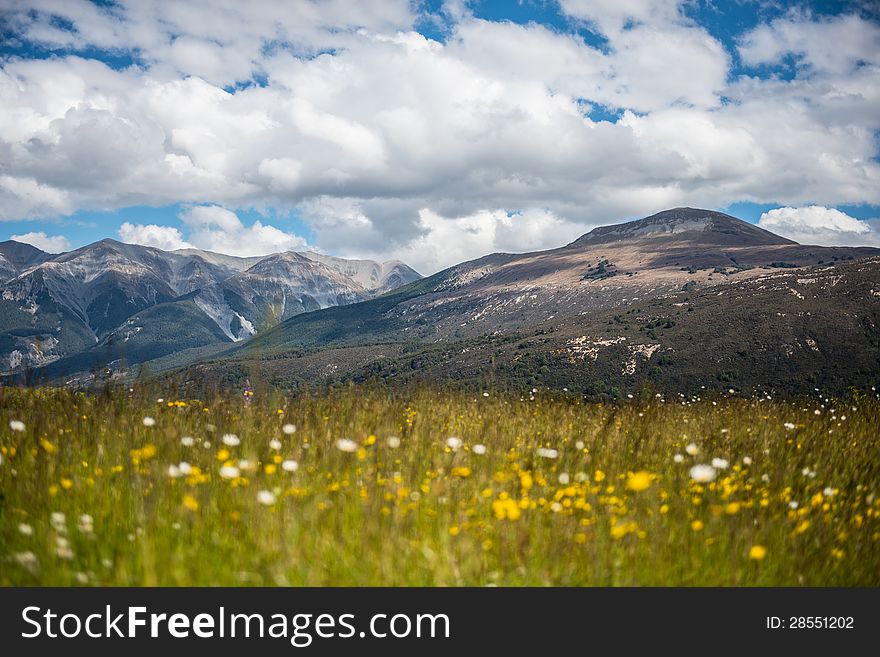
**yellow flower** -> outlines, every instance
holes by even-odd
[[[218,451],[216,457],[218,461],[225,461],[229,459],[230,453],[227,449],[226,450],[225,448]]]
[[[449,534],[454,537],[457,536],[460,532],[460,528],[456,526],[453,526],[449,528]]]
[[[470,468],[466,467],[454,467],[451,472],[452,476],[460,478],[466,478],[470,476],[471,472]]]
[[[741,507],[741,504],[737,502],[731,502],[725,506],[725,512],[729,515],[734,515],[738,513]]]
[[[57,449],[55,445],[45,438],[41,438],[40,443],[41,447],[48,453],[50,454],[54,453]]]
[[[626,482],[626,487],[630,490],[638,492],[643,491],[650,487],[652,480],[652,474],[646,471],[639,471],[629,475]]]
[[[61,487],[66,490],[70,490],[73,486],[73,482],[72,479],[68,478],[62,478],[60,481]]]
[[[605,478],[606,476],[604,472],[600,470],[596,470],[595,474],[594,475],[594,480],[597,482],[602,482]]]
[[[497,519],[501,520],[506,519],[513,521],[518,520],[521,516],[522,512],[517,502],[504,495],[492,503],[492,509],[495,514]]]
[[[694,520],[691,524],[691,529],[696,532],[700,531],[704,528],[704,524],[702,521],[698,520]]]
[[[843,550],[838,548],[834,548],[833,550],[832,548],[831,554],[835,559],[840,560],[844,557],[845,554]]]
[[[264,470],[267,475],[271,475],[275,473],[277,469],[277,466],[273,464],[269,464],[265,465]]]
[[[755,545],[750,548],[748,555],[750,559],[759,561],[764,559],[767,553],[767,549],[761,545]]]
[[[184,507],[194,512],[199,509],[199,503],[197,499],[191,495],[187,494],[183,498],[182,504],[183,502]]]

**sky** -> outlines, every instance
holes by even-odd
[[[291,0],[281,3],[268,0],[0,0],[0,239],[17,239],[56,253],[107,237],[167,249],[194,247],[243,256],[307,248],[345,257],[403,260],[424,274],[495,251],[522,252],[559,246],[596,227],[683,205],[722,210],[803,243],[880,246],[880,2],[779,2],[772,0]]]

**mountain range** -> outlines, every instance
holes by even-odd
[[[89,383],[97,365],[107,366],[111,376],[127,375],[108,346],[107,335],[127,342],[126,363],[147,362],[153,371],[195,385],[239,386],[254,380],[289,389],[343,381],[381,380],[391,384],[425,381],[478,388],[489,386],[527,391],[539,385],[610,398],[643,389],[687,391],[734,388],[804,392],[820,386],[839,389],[874,381],[880,370],[880,248],[804,246],[720,212],[677,207],[636,221],[599,227],[561,248],[522,254],[494,253],[420,279],[399,263],[365,265],[312,254],[284,254],[241,265],[248,267],[218,278],[210,267],[230,267],[223,256],[200,256],[178,280],[177,296],[161,301],[158,283],[137,287],[118,284],[98,295],[89,327],[110,325],[105,308],[142,305],[106,333],[100,344],[37,369],[43,381]],[[294,277],[298,286],[311,285],[308,297],[286,294],[274,281],[288,280],[305,258],[336,273],[309,267],[307,276]],[[146,332],[152,342],[174,332],[200,336],[189,341],[175,340],[174,349],[139,346]],[[3,285],[26,313],[32,296],[21,295],[23,273]],[[60,257],[28,266],[27,272],[43,271]],[[353,279],[356,289],[340,284]]]
[[[262,257],[240,258],[191,249],[170,252],[106,239],[67,253],[52,256],[28,245],[10,241],[0,243],[0,371],[7,374],[61,362],[61,370],[123,360],[130,365],[183,350],[241,341],[298,313],[366,300],[421,277],[413,269],[398,261],[380,263],[367,260],[347,260],[310,252],[283,252]]]

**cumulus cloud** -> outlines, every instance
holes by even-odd
[[[443,253],[529,248],[514,241],[517,235],[541,233],[533,241],[552,246],[595,225],[633,218],[676,205],[724,207],[738,200],[790,205],[880,203],[880,164],[876,159],[880,126],[880,74],[875,22],[856,15],[827,19],[794,13],[750,31],[739,40],[739,56],[750,65],[777,62],[794,53],[802,65],[790,77],[731,76],[731,55],[707,29],[687,17],[679,0],[562,0],[561,11],[605,37],[603,47],[594,47],[577,35],[537,25],[481,20],[461,6],[449,5],[447,39],[440,43],[413,31],[415,2],[324,2],[118,2],[106,7],[82,0],[4,3],[4,22],[20,40],[60,49],[58,58],[1,60],[0,71],[0,219],[59,216],[83,209],[113,210],[135,205],[193,204],[176,235],[155,225],[126,227],[130,239],[161,240],[238,253],[305,247],[305,239],[261,222],[243,227],[233,211],[254,208],[298,213],[311,227],[316,247],[336,254],[413,255],[426,272],[449,260]],[[70,52],[89,47],[134,57],[135,65],[120,70]],[[590,119],[596,106],[614,111],[617,121]],[[505,237],[505,221],[517,218],[515,235]],[[451,240],[433,251],[425,237]]]
[[[771,210],[762,214],[758,222],[758,226],[801,243],[832,246],[880,245],[880,235],[873,222],[859,220],[836,209],[822,206],[813,205],[802,207],[784,207]]]
[[[502,210],[484,211],[462,217],[443,217],[428,209],[419,211],[419,224],[423,231],[421,236],[393,252],[393,256],[408,263],[420,272],[434,272],[464,261],[474,259],[492,252],[527,252],[557,247],[572,241],[585,232],[584,226],[563,220],[549,212],[535,209],[517,213],[510,213]]]
[[[50,236],[41,231],[39,232],[30,232],[19,235],[12,235],[10,239],[19,242],[29,244],[48,253],[61,253],[70,250],[70,242],[65,236]]]
[[[183,239],[181,232],[176,227],[163,226],[152,224],[147,225],[124,222],[118,230],[118,236],[123,242],[153,247],[168,251],[192,247],[193,245]]]
[[[156,247],[165,250],[192,248],[239,256],[256,256],[292,250],[303,250],[309,248],[307,241],[302,237],[257,220],[249,226],[244,225],[235,212],[219,206],[195,206],[186,209],[179,214],[187,233],[187,238],[177,227],[125,223],[119,228],[118,235],[122,241]]]

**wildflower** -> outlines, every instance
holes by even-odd
[[[147,427],[151,427],[155,426],[156,422],[154,418],[147,416],[142,419],[142,422],[143,426]]]
[[[486,446],[481,444],[475,444],[472,449],[473,453],[478,455],[482,455],[486,454],[487,450]]]
[[[462,478],[468,478],[471,474],[471,469],[467,467],[453,467],[451,473],[453,477]]]
[[[9,428],[13,431],[19,432],[23,432],[25,429],[25,424],[19,420],[10,420],[9,424]]]
[[[292,459],[288,459],[283,461],[281,465],[282,469],[287,472],[294,472],[298,470],[299,466],[298,462]]]
[[[270,439],[269,446],[271,450],[277,451],[281,450],[282,446],[282,442],[276,439],[272,439],[271,441]]]
[[[38,566],[38,560],[35,554],[30,551],[16,553],[14,556],[15,560],[22,566],[31,571],[35,570]]]
[[[221,478],[228,479],[237,479],[240,475],[240,471],[238,467],[232,466],[224,466],[220,468],[219,474]]]
[[[168,465],[167,474],[170,478],[175,479],[181,477],[181,472],[178,466],[174,464]]]
[[[696,456],[699,452],[698,446],[694,443],[690,443],[685,447],[685,451],[688,455],[692,456]]]
[[[594,474],[594,479],[596,483],[602,482],[605,478],[606,476],[604,472],[600,470],[596,470]]]
[[[837,493],[836,489],[830,487],[826,487],[823,491],[823,495],[828,498],[832,497]]]
[[[554,459],[558,457],[558,452],[556,449],[548,448],[539,448],[536,452],[538,456],[543,458]]]
[[[835,559],[840,560],[845,556],[845,552],[841,549],[837,548],[833,548],[835,549],[832,549],[831,554]]]
[[[180,441],[182,446],[189,447],[193,446],[194,444],[194,438],[190,436],[183,436]]]
[[[239,469],[245,471],[256,471],[256,464],[249,460],[245,459],[241,459],[238,463]]]
[[[570,477],[568,473],[564,472],[558,475],[558,482],[562,485],[568,485],[570,481]]]
[[[794,430],[797,426],[793,423],[789,422],[785,422],[783,426],[784,426],[785,429],[790,430]]]
[[[518,520],[521,516],[521,510],[519,506],[516,502],[505,495],[492,503],[492,509],[497,519],[501,520],[506,519],[513,521]]]
[[[69,545],[69,542],[64,537],[59,537],[56,542],[56,554],[60,559],[70,560],[74,558],[74,554],[72,550]]]
[[[799,505],[798,501],[794,500],[793,500],[788,503],[789,508],[793,510],[796,510],[799,506]]]
[[[692,467],[689,472],[691,479],[699,483],[707,483],[713,481],[717,475],[716,469],[712,466],[703,464],[699,464]]]
[[[744,456],[742,460],[745,465],[747,466],[751,466],[753,462],[752,458],[748,456]]]
[[[627,478],[626,485],[627,489],[637,492],[646,490],[652,484],[652,475],[646,471],[639,471],[629,475]]]
[[[63,533],[66,531],[66,517],[64,513],[60,512],[52,512],[50,516],[50,523],[53,528],[57,531]]]
[[[749,558],[753,560],[759,561],[764,559],[767,553],[767,549],[761,545],[753,545],[749,551]]]
[[[287,435],[291,435],[295,433],[297,429],[295,425],[290,423],[287,423],[282,426],[282,432]]]
[[[197,511],[199,508],[199,501],[193,496],[188,494],[183,497],[182,503],[184,507],[193,512]]]
[[[358,449],[358,445],[352,440],[345,438],[340,438],[335,443],[336,448],[341,451],[350,453],[354,452]]]
[[[234,447],[240,445],[240,438],[236,434],[228,433],[222,436],[222,443],[230,447]]]
[[[725,507],[725,512],[729,515],[735,515],[739,512],[741,508],[741,504],[737,502],[730,502]]]
[[[18,530],[22,535],[27,536],[31,536],[33,533],[33,529],[30,524],[23,523],[18,524]]]
[[[719,458],[713,458],[711,463],[712,467],[721,470],[729,468],[729,461],[725,459]]]
[[[691,529],[696,532],[700,531],[704,528],[704,524],[702,521],[698,520],[694,520],[691,524]]]
[[[191,474],[193,469],[189,463],[185,462],[180,462],[178,466],[179,471],[182,475],[187,476]]]
[[[79,519],[78,528],[82,533],[88,534],[93,532],[94,526],[94,521],[92,516],[87,514],[82,514]]]
[[[684,460],[684,456],[678,453],[673,456],[673,461],[676,463],[682,463]]]
[[[463,444],[461,439],[457,437],[450,437],[446,439],[446,444],[452,451],[457,451]]]
[[[273,506],[276,502],[276,496],[270,491],[266,490],[262,490],[257,493],[257,501],[261,504],[265,506]]]
[[[579,450],[583,450],[585,446],[585,445],[584,441],[580,440],[579,440],[575,442],[575,448]]]

